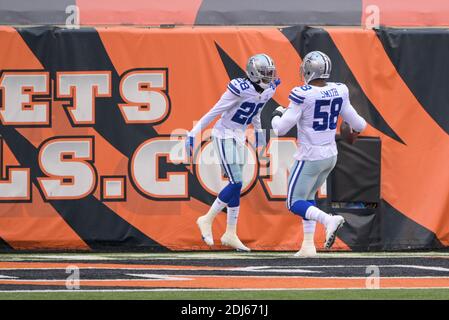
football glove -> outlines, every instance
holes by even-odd
[[[272,118],[276,117],[277,116],[282,117],[283,113],[284,114],[286,110],[287,109],[281,106],[278,106],[272,113]]]
[[[277,87],[281,84],[281,80],[282,79],[278,78],[274,80],[274,84],[276,88]]]

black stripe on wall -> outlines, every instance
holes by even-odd
[[[407,85],[428,114],[432,117],[439,126],[449,134],[449,118],[447,114],[449,98],[449,92],[447,82],[449,71],[449,34],[448,29],[398,29],[382,28],[375,31],[377,35],[390,59],[394,65],[398,73]],[[419,131],[419,122],[412,125]]]

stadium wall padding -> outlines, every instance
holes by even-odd
[[[215,196],[212,186],[223,185],[224,181],[212,171],[173,160],[165,147],[173,131],[184,132],[214,105],[226,88],[230,78],[243,76],[247,58],[256,53],[265,52],[275,60],[282,83],[262,112],[263,129],[270,129],[270,114],[279,105],[287,105],[290,90],[299,84],[299,66],[304,55],[313,49],[328,53],[333,63],[332,81],[347,83],[353,106],[367,119],[368,127],[364,135],[381,138],[381,197],[379,209],[371,216],[347,215],[348,223],[334,245],[334,250],[382,250],[433,249],[449,246],[449,169],[449,140],[446,124],[449,114],[441,104],[448,101],[444,78],[449,68],[447,61],[449,36],[446,30],[396,29],[363,30],[340,28],[313,28],[297,26],[285,28],[183,27],[171,29],[147,29],[124,27],[70,30],[51,27],[18,28],[0,27],[0,40],[4,49],[0,53],[1,134],[0,250],[103,250],[112,248],[148,250],[207,250],[195,223],[198,216],[206,213]],[[266,176],[261,165],[254,163],[248,170],[237,231],[242,241],[254,250],[298,250],[302,237],[301,219],[287,211],[285,204],[286,184],[282,185],[283,194],[272,193],[270,177]],[[45,181],[57,181],[68,190],[75,180],[88,178],[55,173],[62,169],[56,165],[72,161],[91,169],[93,179],[88,193],[78,197],[56,196]],[[11,94],[16,87],[10,83],[22,85],[22,94],[31,96],[31,100],[22,104],[22,113],[31,112],[46,103],[49,118],[39,124],[7,122],[17,116],[10,112]],[[91,100],[69,88],[65,95],[63,77],[69,75],[106,80],[88,92],[95,97]],[[28,172],[30,180],[22,189],[29,192],[23,197],[11,197],[13,177]],[[152,119],[129,117],[157,112],[150,105],[139,102],[141,96],[156,98],[166,108]],[[285,147],[279,162],[292,161],[291,148],[295,134],[293,129],[287,138],[279,139]],[[213,230],[217,244],[225,229],[226,213],[218,214]],[[24,75],[43,78],[41,91],[21,84]],[[81,148],[61,153],[59,159],[51,158],[50,147],[71,145]],[[92,114],[85,114],[74,107],[78,100],[94,105]],[[319,249],[324,242],[324,228],[318,226],[315,241]],[[154,80],[138,83],[138,89],[133,89],[129,81],[143,75]],[[140,155],[150,153],[158,147],[159,153],[143,162]],[[426,48],[426,54],[420,54],[413,48]],[[160,194],[154,194],[154,185],[160,186]],[[208,150],[206,138],[201,150]],[[169,184],[172,178],[183,183]],[[155,179],[153,184],[145,182],[147,178]]]

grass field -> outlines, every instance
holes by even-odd
[[[449,300],[449,289],[374,289],[356,290],[346,289],[344,290],[290,290],[248,291],[151,291],[129,292],[38,292],[31,293],[29,292],[0,292],[0,300],[112,300],[400,300],[404,299],[409,300]]]

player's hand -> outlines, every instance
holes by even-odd
[[[356,140],[359,134],[358,132],[354,131],[348,123],[344,121],[343,120],[340,126],[340,134],[344,141],[350,144],[353,144]]]
[[[277,87],[281,84],[281,80],[282,79],[278,78],[274,80],[274,84],[276,88]]]
[[[189,135],[186,137],[185,144],[187,155],[189,158],[190,160],[193,155],[194,141],[194,137]]]
[[[272,119],[273,118],[277,116],[282,117],[282,116],[285,112],[287,109],[281,106],[279,106],[273,111],[272,115]]]

